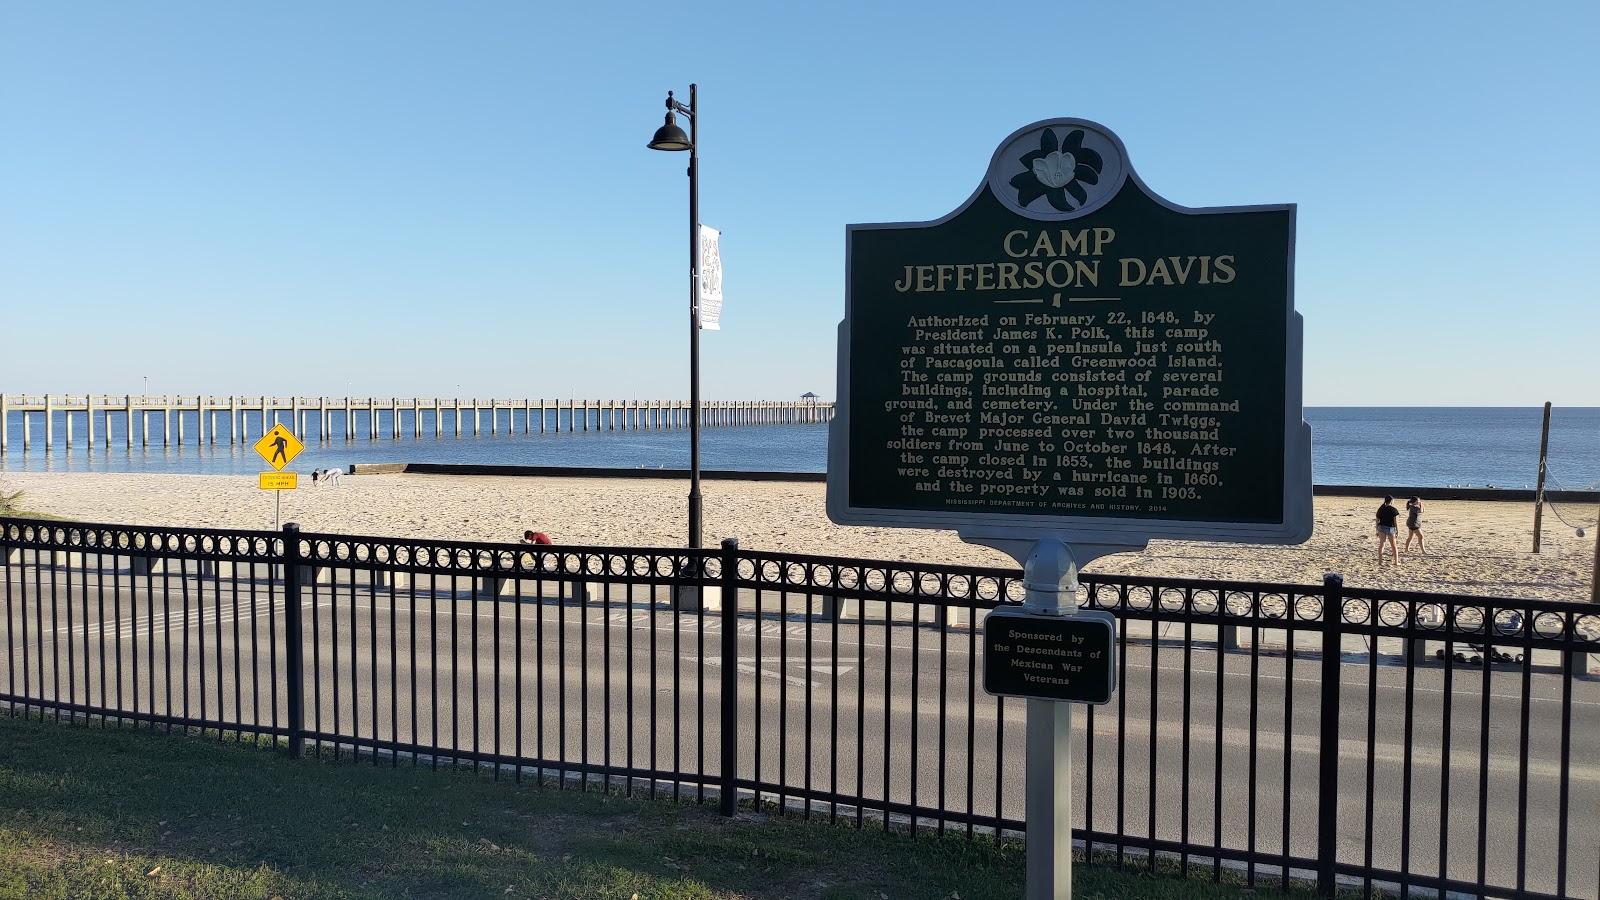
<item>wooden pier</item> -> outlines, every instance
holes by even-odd
[[[82,395],[0,395],[0,454],[9,449],[11,413],[20,414],[22,450],[27,451],[40,436],[46,451],[56,448],[58,423],[64,447],[148,447],[158,440],[161,447],[249,443],[279,422],[286,424],[303,440],[329,443],[336,440],[421,438],[430,431],[434,437],[491,434],[669,430],[689,428],[689,404],[682,401],[631,400],[294,397]],[[834,414],[834,403],[811,400],[792,401],[711,401],[701,404],[702,427],[776,426],[827,423]]]

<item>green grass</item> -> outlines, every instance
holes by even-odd
[[[1017,843],[910,837],[747,812],[731,822],[700,806],[585,793],[471,773],[290,759],[281,749],[192,737],[0,717],[0,897],[173,898],[459,897],[682,898],[783,897],[876,900],[887,898],[1016,898],[1022,893],[1023,858]],[[1079,898],[1225,898],[1245,894],[1232,886],[1079,865],[1076,885]]]
[[[24,491],[7,491],[3,483],[0,483],[0,516],[9,517],[30,518],[57,521],[64,520],[61,516],[28,510],[23,507],[24,497]]]
[[[0,484],[0,516],[18,516],[23,515],[20,505],[22,498],[22,491],[8,492],[2,483]]]

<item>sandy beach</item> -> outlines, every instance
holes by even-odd
[[[1375,500],[1320,496],[1315,503],[1315,536],[1296,548],[1158,541],[1141,553],[1106,557],[1090,565],[1088,571],[1177,577],[1224,578],[1315,583],[1328,571],[1340,571],[1352,585],[1568,600],[1586,600],[1594,550],[1593,528],[1582,539],[1547,511],[1541,554],[1531,554],[1532,503],[1433,501],[1426,506],[1427,555],[1405,555],[1401,570],[1377,566],[1371,519]],[[558,544],[682,546],[686,483],[659,479],[541,478],[398,475],[346,476],[338,486],[284,491],[283,516],[309,530],[373,535],[511,541],[529,528],[548,532]],[[707,542],[734,535],[749,549],[1005,566],[1010,562],[996,551],[962,543],[950,532],[837,526],[826,520],[821,483],[711,482],[704,484],[705,531]],[[7,473],[0,477],[8,489],[24,491],[23,508],[75,520],[121,523],[253,528],[272,527],[273,502],[251,476],[67,473]],[[1560,511],[1573,522],[1595,522],[1596,507],[1563,504]]]

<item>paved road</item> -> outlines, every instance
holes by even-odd
[[[307,723],[320,730],[438,746],[668,770],[717,771],[721,625],[716,615],[674,614],[664,608],[665,588],[615,586],[586,605],[469,599],[470,584],[421,579],[414,589],[321,584],[305,596]],[[1600,895],[1600,684],[1536,671],[1528,677],[1527,765],[1523,769],[1522,667],[1505,664],[1485,678],[1477,666],[1423,666],[1408,679],[1402,666],[1369,667],[1366,653],[1347,653],[1341,669],[1340,857],[1359,863],[1367,854],[1368,764],[1372,765],[1372,861],[1381,867],[1436,872],[1443,830],[1451,877],[1476,880],[1480,841],[1490,882],[1515,885],[1519,854],[1530,889],[1554,891],[1561,803],[1562,711],[1569,709],[1567,894]],[[869,623],[805,621],[803,597],[766,594],[759,623],[749,593],[738,625],[739,771],[775,783],[880,799],[887,783],[892,802],[1022,818],[1023,703],[987,697],[973,677],[982,644],[970,629],[911,623],[909,604],[897,604],[897,622],[885,628],[881,606],[868,605]],[[1220,756],[1221,832],[1228,847],[1281,852],[1286,817],[1293,855],[1315,855],[1320,659],[1194,647],[1185,659],[1182,625],[1166,626],[1157,650],[1137,622],[1122,658],[1122,686],[1112,704],[1075,716],[1077,821],[1102,831],[1175,839],[1213,840]],[[4,594],[7,691],[187,715],[267,723],[286,719],[281,681],[284,613],[279,584],[211,577],[101,575],[89,572],[12,566]],[[1409,795],[1410,829],[1401,828]]]

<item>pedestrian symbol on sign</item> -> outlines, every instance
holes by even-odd
[[[304,446],[293,433],[281,424],[275,424],[254,446],[255,451],[273,468],[280,471],[291,462],[304,450]]]

